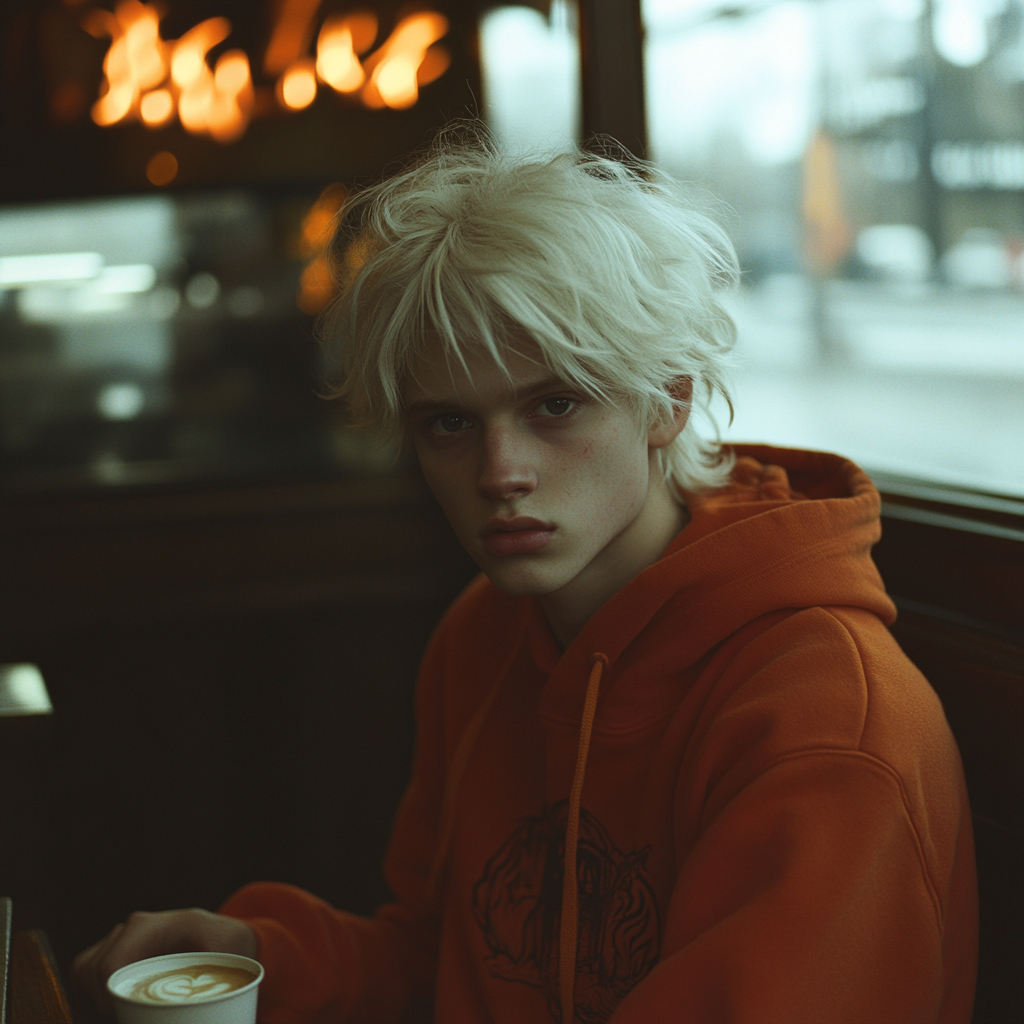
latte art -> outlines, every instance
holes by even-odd
[[[176,968],[143,978],[132,987],[128,997],[135,1000],[151,1003],[179,1003],[204,1000],[242,988],[253,982],[256,976],[250,972],[241,968],[211,964],[197,964]]]

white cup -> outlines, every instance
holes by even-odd
[[[108,979],[107,987],[113,997],[118,1024],[255,1024],[259,982],[263,979],[263,968],[257,961],[235,954],[193,952],[154,957],[131,964],[117,971]],[[241,969],[252,975],[251,981],[228,991],[204,978],[196,977],[195,967],[202,965]],[[140,984],[156,978],[161,978],[159,1002],[139,992]]]

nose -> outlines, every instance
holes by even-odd
[[[534,461],[530,456],[531,444],[512,427],[500,426],[485,431],[481,447],[482,459],[477,486],[483,495],[494,500],[504,500],[515,497],[522,497],[532,492],[537,487],[537,475]]]

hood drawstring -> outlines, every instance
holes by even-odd
[[[608,656],[598,652],[593,654],[593,664],[587,688],[582,717],[576,764],[569,802],[564,849],[564,861],[559,948],[559,973],[562,1024],[574,1024],[574,993],[576,973],[576,954],[578,927],[577,912],[577,847],[581,798],[590,742],[596,711],[603,667],[609,664]]]
[[[591,736],[595,719],[603,667],[610,663],[606,654],[597,652],[592,655],[593,663],[587,687],[582,715],[576,763],[569,801],[564,848],[564,860],[559,945],[559,978],[563,1024],[573,1024],[578,925],[577,916],[577,850],[581,799]],[[478,737],[518,653],[518,647],[510,656],[487,695],[476,711],[463,732],[449,767],[442,808],[438,842],[428,882],[428,894],[434,897],[444,868],[454,829],[456,801],[461,782]]]

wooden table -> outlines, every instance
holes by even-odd
[[[68,1000],[57,973],[52,953],[45,936],[41,931],[16,931],[11,934],[10,957],[8,968],[7,1024],[72,1024],[72,1015]]]

